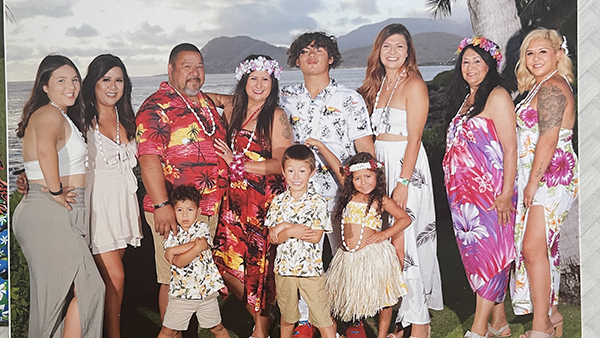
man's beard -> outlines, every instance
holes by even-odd
[[[186,88],[185,86],[184,91],[188,96],[194,96],[198,94],[200,92],[200,88],[196,89],[198,90],[193,90],[187,87]]]
[[[193,89],[189,89],[191,88],[187,87],[187,82],[186,80],[186,84],[184,87],[184,92],[189,96],[193,96],[197,95],[200,91],[201,86],[197,87],[199,88],[195,90]],[[199,82],[197,83],[201,83],[200,79],[198,78],[195,79]]]

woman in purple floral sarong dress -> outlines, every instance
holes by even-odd
[[[516,135],[512,101],[507,91],[499,86],[501,78],[497,72],[497,66],[501,60],[501,54],[494,43],[481,37],[465,38],[458,47],[459,56],[449,91],[452,111],[458,111],[448,127],[446,151],[443,163],[445,182],[457,242],[470,286],[477,295],[477,304],[473,325],[464,337],[488,337],[488,330],[494,336],[510,336],[510,330],[505,316],[503,303],[507,288],[510,269],[515,256],[513,233],[515,217],[514,206],[517,197],[515,184],[516,168]],[[487,324],[491,314],[492,322]]]

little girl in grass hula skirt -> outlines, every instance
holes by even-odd
[[[334,317],[346,322],[374,316],[379,312],[379,331],[378,338],[386,338],[392,314],[391,306],[397,303],[399,298],[408,292],[402,277],[402,268],[394,248],[389,239],[400,234],[412,222],[407,213],[394,203],[386,194],[386,183],[383,165],[375,160],[369,153],[362,152],[352,157],[342,169],[338,179],[344,184],[338,194],[333,216],[334,221],[341,222],[342,245],[338,248],[326,274],[326,284]],[[320,142],[310,139],[305,143],[316,147],[331,166],[339,159],[331,157],[326,149]],[[395,220],[394,225],[381,232],[381,213],[386,210]]]

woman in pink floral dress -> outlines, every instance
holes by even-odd
[[[464,336],[473,338],[488,337],[488,330],[495,336],[511,336],[504,312],[503,303],[507,288],[511,264],[515,256],[513,230],[515,217],[514,206],[516,199],[515,179],[516,171],[516,135],[512,101],[507,91],[500,86],[501,78],[496,69],[502,58],[498,46],[482,37],[464,38],[458,48],[459,55],[449,92],[451,111],[458,111],[448,127],[446,153],[443,162],[446,189],[452,215],[454,229],[463,264],[471,287],[476,294],[477,304],[473,324]],[[491,315],[492,323],[487,324]]]
[[[524,337],[562,337],[562,315],[558,312],[557,303],[560,277],[558,247],[561,226],[578,192],[578,161],[571,142],[576,115],[573,96],[569,83],[573,81],[571,62],[567,55],[566,42],[557,31],[540,28],[528,34],[521,47],[519,64],[516,73],[520,93],[529,93],[517,106],[516,118],[518,130],[518,182],[519,196],[518,211],[515,228],[515,242],[517,254],[515,275],[511,282],[512,301],[515,313],[521,315],[533,312],[532,331],[528,331]]]

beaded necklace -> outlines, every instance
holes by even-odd
[[[204,108],[201,104],[199,109],[205,110],[211,121],[212,125],[212,131],[209,133],[206,129],[195,110],[192,108],[188,102],[176,88],[169,83],[168,83],[171,88],[176,92],[183,101],[189,110],[193,113],[204,132],[208,137],[213,136],[216,131],[216,124],[213,115],[208,108]],[[209,107],[209,103],[207,99],[203,97],[201,98],[206,102],[206,107]]]
[[[390,110],[389,106],[394,93],[400,80],[406,71],[406,67],[405,67],[395,82],[394,86],[386,104],[383,108],[379,125],[377,127],[378,131],[383,134],[389,132],[391,128],[389,121],[390,114]],[[376,99],[373,108],[374,111],[377,107],[381,91],[382,91],[387,75],[385,75],[380,88],[376,95]],[[387,91],[387,85],[386,88]]]
[[[552,77],[557,71],[558,70],[554,70],[554,71],[544,78],[540,83],[535,85],[531,91],[528,94],[516,107],[516,111],[518,111],[525,103],[528,107],[530,102],[537,93],[541,87],[543,83]]]
[[[110,161],[107,159],[103,150],[103,144],[100,131],[99,130],[99,125],[98,118],[94,116],[95,126],[95,133],[98,143],[98,148],[101,156],[103,160],[106,164],[111,166],[117,164],[121,159],[120,153],[117,149],[116,155],[116,159],[114,161]],[[117,127],[116,137],[116,141],[117,147],[121,147],[120,136],[120,126],[118,110],[117,106],[114,106],[115,110]]]
[[[78,129],[63,109],[50,100],[49,103],[60,111],[63,116],[67,119],[70,124],[71,128],[71,132],[77,132],[80,136],[81,139],[84,140],[82,132]],[[86,145],[86,153],[85,157],[84,162],[85,167],[88,168],[88,149]]]
[[[249,149],[251,145],[253,139],[255,135],[256,127],[256,123],[253,128],[247,144],[246,146],[241,153],[238,154],[235,149],[235,145],[237,144],[237,136],[239,135],[239,131],[235,132],[235,137],[232,137],[230,145],[231,145],[231,149],[234,157],[237,155],[242,155],[246,153]],[[264,106],[264,103],[257,108],[246,122],[242,125],[240,129],[244,129],[244,128]]]
[[[74,124],[70,118],[65,112],[62,108],[55,104],[54,102],[50,101],[50,104],[59,110],[66,119],[73,125],[75,125]],[[78,132],[81,137],[83,138],[83,134],[79,130],[78,128],[71,128],[73,129],[77,132]]]
[[[363,238],[364,232],[364,222],[361,222],[361,230],[358,241],[355,247],[352,249],[349,248],[346,243],[344,233],[344,229],[345,225],[343,223],[341,226],[341,234],[342,244],[346,251],[351,252],[353,253],[357,251],[361,244]],[[361,203],[359,202],[353,202],[356,203]]]

